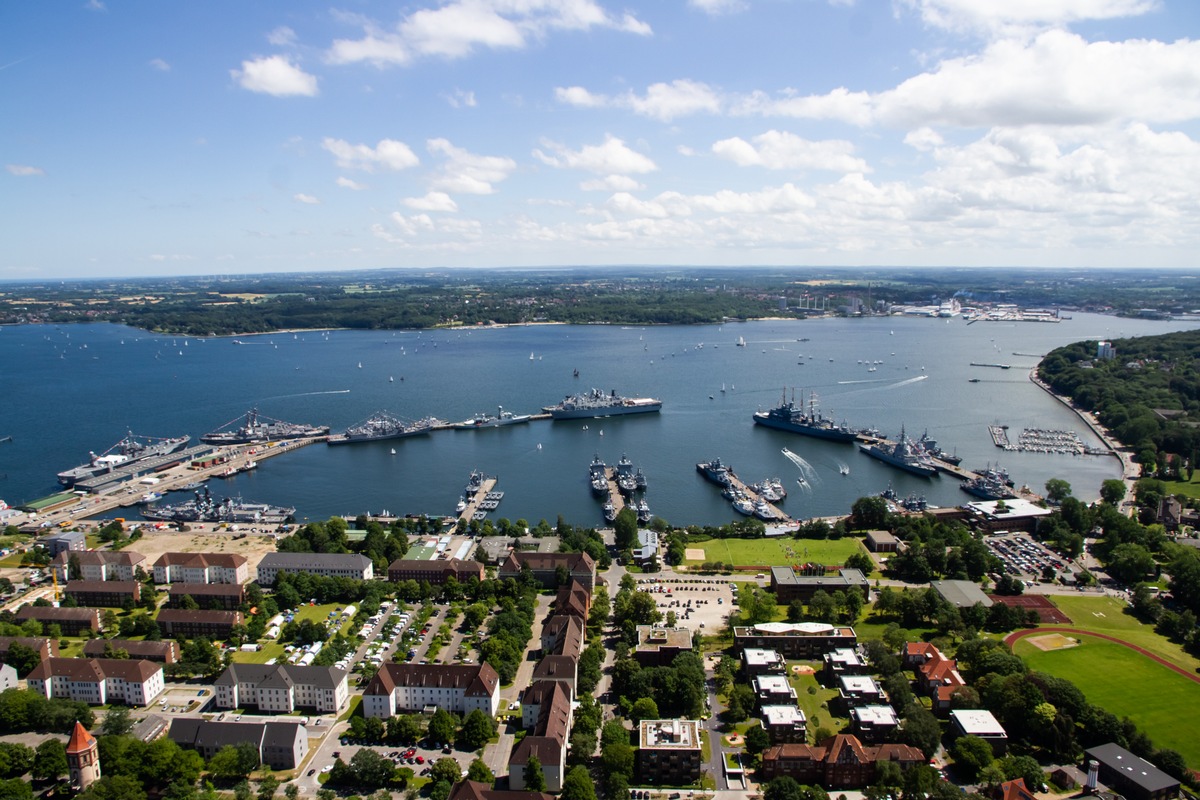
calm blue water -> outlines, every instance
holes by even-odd
[[[117,442],[127,428],[145,436],[200,435],[237,418],[255,404],[265,416],[343,428],[382,408],[411,419],[429,415],[456,421],[500,405],[517,413],[532,413],[574,391],[594,387],[664,400],[662,414],[584,421],[533,424],[472,432],[444,431],[425,437],[331,448],[321,444],[263,462],[256,471],[213,486],[220,493],[239,492],[248,500],[297,506],[297,517],[322,518],[335,514],[449,512],[472,468],[498,475],[505,497],[496,516],[593,524],[602,520],[585,478],[594,452],[612,464],[625,452],[649,477],[648,501],[654,512],[677,524],[724,523],[737,515],[693,466],[718,455],[748,481],[778,475],[790,489],[784,508],[797,518],[846,512],[855,499],[893,485],[900,493],[918,492],[939,506],[968,500],[954,479],[911,477],[864,456],[853,447],[764,429],[751,423],[752,412],[777,404],[784,386],[818,392],[824,412],[857,427],[872,425],[893,438],[903,424],[914,437],[925,430],[972,468],[999,461],[1019,481],[1039,490],[1049,477],[1064,477],[1080,497],[1094,497],[1102,480],[1120,474],[1113,458],[1004,453],[993,446],[986,425],[1008,424],[1014,436],[1024,427],[1085,429],[1075,416],[1025,379],[1037,355],[1075,340],[1157,334],[1196,327],[1195,323],[1142,321],[1078,314],[1059,324],[1010,324],[899,318],[761,322],[693,327],[544,326],[455,332],[349,332],[283,334],[205,340],[153,335],[116,325],[0,327],[0,362],[6,395],[0,410],[0,458],[0,496],[12,504],[52,493],[56,473]],[[799,469],[780,452],[786,446],[813,466],[809,490],[796,485]],[[969,367],[971,361],[1010,363],[1010,370]],[[851,467],[848,477],[838,474],[839,461]]]

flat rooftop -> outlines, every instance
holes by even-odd
[[[867,705],[851,710],[851,716],[857,720],[860,725],[877,726],[895,726],[899,725],[899,720],[893,708],[889,705]]]
[[[778,652],[772,649],[746,648],[744,651],[744,659],[747,666],[767,666],[775,664],[781,664],[783,660]]]
[[[769,725],[793,725],[797,723],[802,724],[806,723],[806,717],[803,711],[796,706],[786,705],[763,705],[761,710],[764,721]]]
[[[639,725],[640,748],[691,750],[700,748],[699,722],[695,720],[643,720]]]
[[[950,712],[951,719],[956,722],[965,734],[982,737],[993,737],[1006,736],[1006,732],[991,712],[984,710],[955,710]]]

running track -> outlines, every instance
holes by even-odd
[[[1138,653],[1149,658],[1162,665],[1195,682],[1200,683],[1200,675],[1195,674],[1156,655],[1140,647],[1113,636],[1069,627],[1061,627],[1051,626],[1020,630],[1005,637],[1004,642],[1011,648],[1016,641],[1027,636],[1053,632],[1066,633],[1093,637],[1113,642],[1133,650]]]

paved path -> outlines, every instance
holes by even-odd
[[[1018,640],[1027,636],[1053,632],[1069,633],[1097,638],[1119,644],[1153,660],[1162,665],[1195,682],[1200,683],[1200,676],[1181,667],[1132,643],[1110,635],[1069,627],[1044,626],[1036,628],[1017,631],[1005,637],[1004,642],[1011,647]]]

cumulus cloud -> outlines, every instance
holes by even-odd
[[[1006,0],[999,2],[992,0],[903,0],[904,5],[915,10],[926,24],[947,30],[1007,34],[1063,25],[1088,20],[1101,20],[1142,15],[1159,7],[1159,0]]]
[[[171,68],[169,63],[160,58],[153,58],[148,63],[149,66],[156,70],[164,72],[170,71]]]
[[[710,15],[718,15],[743,11],[748,8],[748,4],[743,0],[688,0],[688,5]]]
[[[6,168],[9,173],[15,176],[25,177],[32,176],[44,176],[45,172],[42,168],[28,165],[11,164],[7,164]]]
[[[669,83],[656,83],[649,86],[644,94],[639,95],[631,91],[620,95],[607,96],[595,94],[582,87],[556,87],[556,98],[562,103],[588,108],[611,107],[628,109],[640,115],[667,122],[680,117],[701,113],[715,114],[721,111],[721,97],[705,83],[688,80],[676,80]]]
[[[335,40],[326,56],[330,62],[340,64],[367,62],[379,67],[406,64],[419,57],[463,58],[479,50],[520,50],[556,31],[584,31],[596,28],[606,28],[641,35],[650,35],[652,31],[648,25],[631,14],[613,16],[594,0],[452,0],[435,8],[423,8],[408,14],[393,28],[385,29],[370,21],[362,21],[364,32],[361,38]]]
[[[446,96],[447,102],[454,108],[466,107],[471,108],[478,106],[474,93],[470,91],[456,90],[454,93]]]
[[[276,55],[242,62],[242,69],[230,71],[231,76],[244,88],[251,91],[279,96],[315,96],[318,92],[316,77],[305,72],[284,56]]]
[[[853,155],[854,147],[852,143],[842,140],[811,141],[788,132],[772,130],[754,137],[752,143],[736,137],[719,141],[712,146],[713,154],[732,161],[740,166],[760,166],[775,170],[823,170],[843,172],[869,172],[870,168],[864,160]]]
[[[629,192],[640,190],[645,188],[643,184],[628,176],[614,174],[598,179],[584,181],[580,183],[580,189],[584,191]]]
[[[361,191],[367,188],[366,185],[343,176],[339,176],[336,180],[336,185],[340,187],[356,191]]]
[[[413,167],[419,164],[419,159],[407,145],[397,140],[383,139],[374,147],[364,144],[352,144],[342,139],[326,138],[322,142],[322,147],[333,154],[339,167],[350,169],[358,169],[373,172],[378,169],[397,171]]]
[[[270,44],[282,47],[294,45],[296,41],[296,35],[294,30],[287,26],[281,26],[271,31],[267,34],[267,39]]]
[[[608,135],[602,145],[586,145],[578,150],[572,150],[561,144],[544,140],[542,144],[546,151],[535,149],[533,155],[547,165],[559,168],[578,169],[603,175],[614,175],[643,174],[659,169],[653,160],[629,148],[621,139]]]
[[[441,169],[431,183],[432,189],[467,194],[492,194],[495,190],[494,184],[505,180],[516,168],[516,161],[506,157],[477,155],[455,146],[443,137],[427,140],[427,149],[433,155],[445,159]]]
[[[294,201],[306,204],[320,204],[320,200],[314,196],[302,193],[298,193],[293,196]]]
[[[425,196],[417,198],[407,198],[403,200],[404,205],[414,210],[423,211],[457,212],[458,207],[454,200],[447,194],[443,192],[429,192]]]

